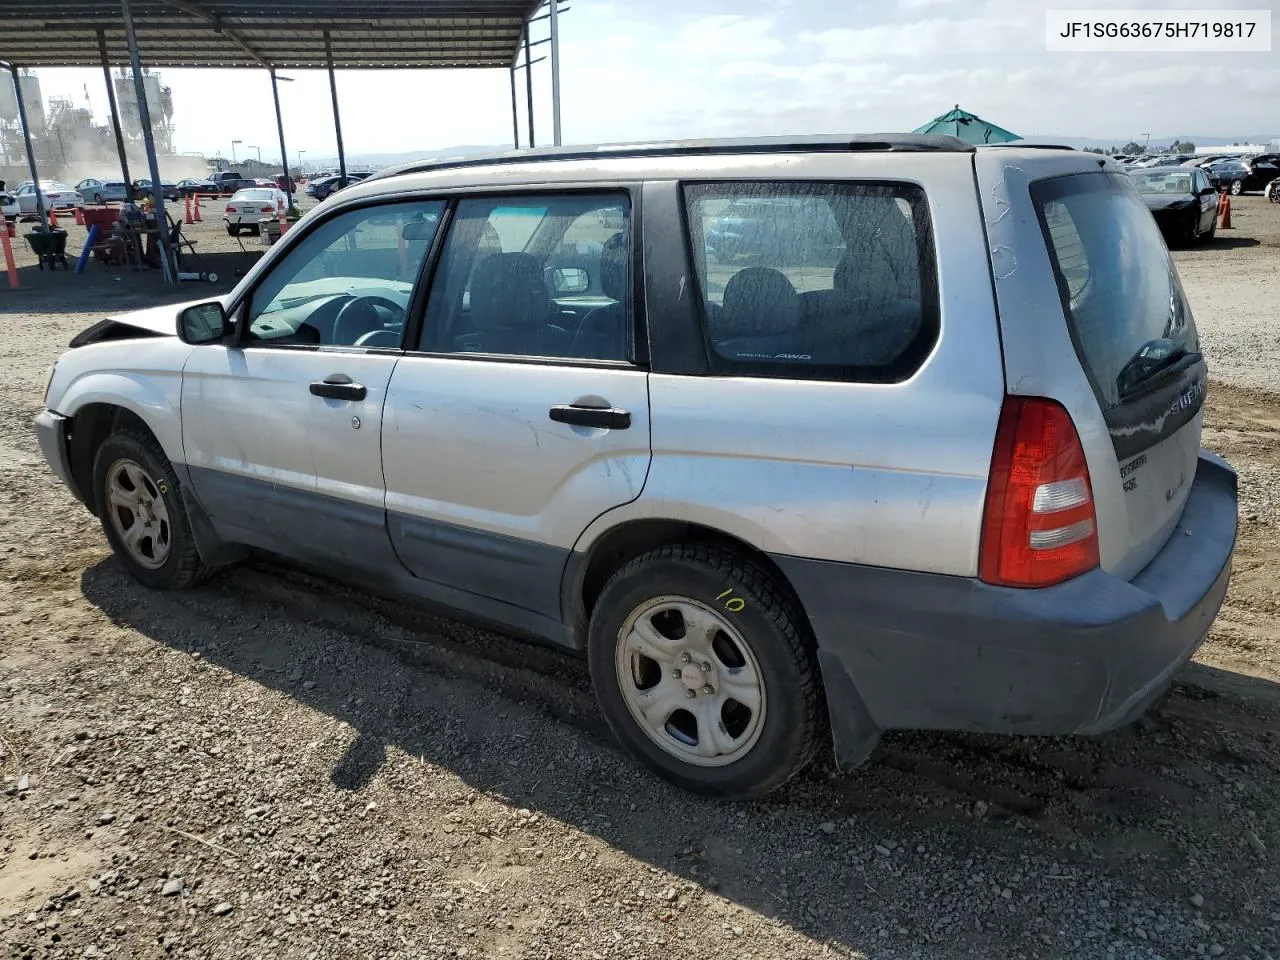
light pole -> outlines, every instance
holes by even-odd
[[[298,152],[298,167],[299,173],[303,173],[303,167],[302,156],[307,151],[299,149]]]
[[[1145,137],[1144,150],[1144,154],[1148,152],[1149,149],[1150,133],[1146,133],[1142,135]]]
[[[231,143],[232,163],[235,164],[236,162],[235,146],[238,144],[242,144],[244,142],[241,140],[232,140]]]
[[[257,158],[260,165],[261,163],[261,150],[260,146],[254,145],[246,145],[246,149],[254,150],[257,151]]]

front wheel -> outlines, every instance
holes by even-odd
[[[95,457],[93,475],[99,516],[108,542],[128,572],[141,583],[157,589],[180,589],[197,583],[210,572],[200,558],[185,510],[176,473],[158,442],[143,430],[126,429],[107,437]]]
[[[588,653],[593,684],[600,707],[613,732],[633,756],[675,785],[713,797],[744,799],[763,795],[781,786],[811,761],[825,726],[825,706],[810,631],[786,587],[754,562],[725,549],[698,544],[665,546],[640,556],[616,572],[603,589],[591,616]]]
[[[1230,186],[1230,191],[1233,196],[1241,194],[1243,188],[1243,184],[1241,180],[1233,180]]]

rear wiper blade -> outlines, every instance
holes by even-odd
[[[1157,338],[1147,342],[1125,363],[1116,379],[1117,390],[1122,400],[1155,388],[1171,376],[1202,359],[1202,353],[1187,350],[1184,346],[1168,338]]]

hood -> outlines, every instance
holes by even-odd
[[[1193,205],[1195,198],[1190,194],[1144,194],[1143,198],[1150,210],[1154,211],[1170,209],[1176,207]]]
[[[148,308],[121,314],[102,320],[83,331],[72,340],[70,346],[77,347],[104,340],[129,338],[131,330],[145,332],[146,335],[177,336],[177,317],[181,311],[192,305],[209,302],[209,297]]]

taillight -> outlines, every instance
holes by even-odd
[[[275,208],[270,206],[264,206],[260,208],[260,212],[265,213],[271,213],[275,212]]]
[[[1058,583],[1097,567],[1099,560],[1095,512],[1084,451],[1070,415],[1059,403],[1045,398],[1005,396],[997,430],[985,507],[978,576],[987,583],[1016,587],[1041,587]]]
[[[225,207],[225,213],[237,213],[237,208],[229,204]]]

